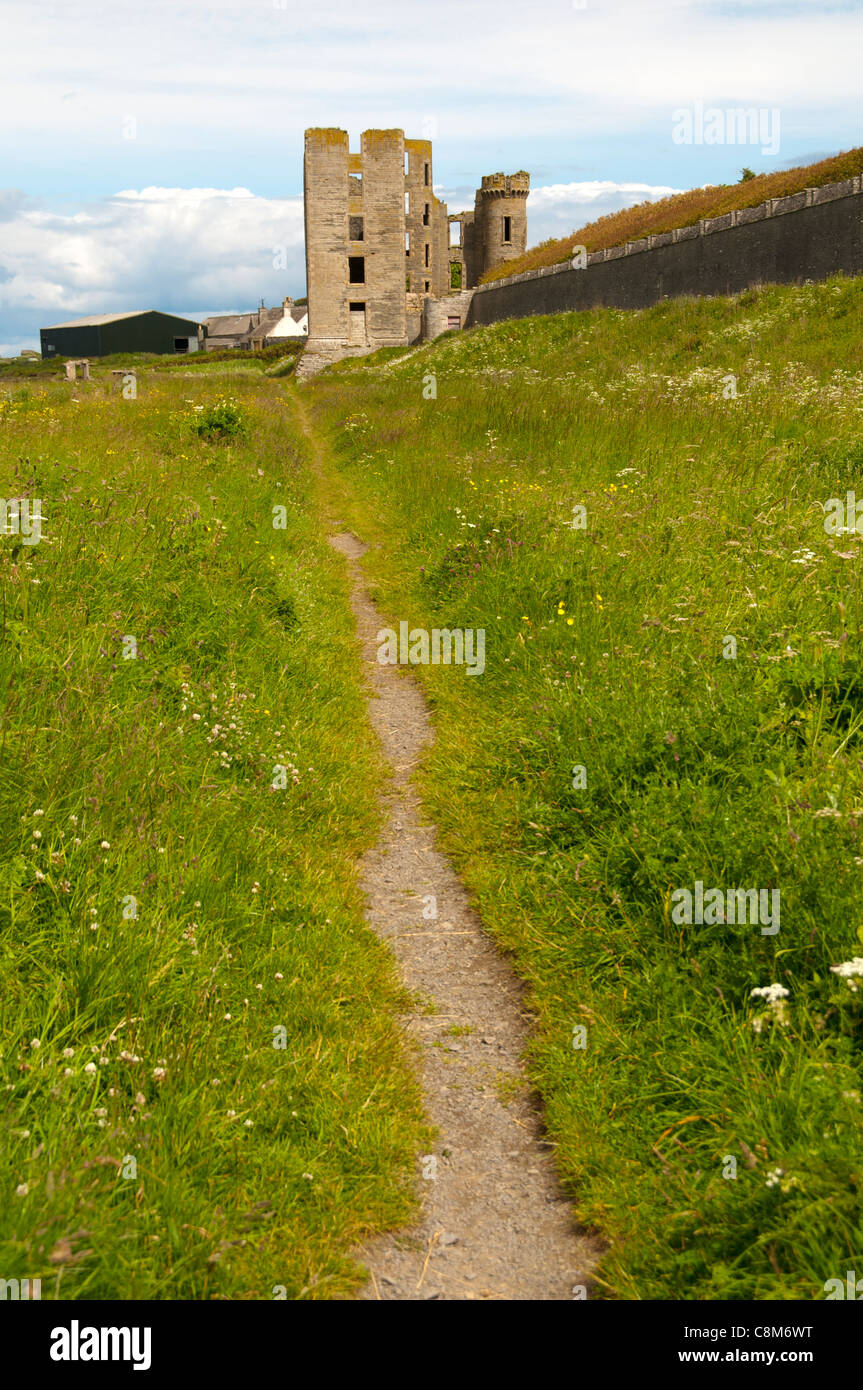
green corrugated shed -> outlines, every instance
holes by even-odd
[[[40,329],[42,358],[66,358],[101,357],[119,353],[145,353],[166,354],[197,350],[199,323],[155,310],[92,316]]]

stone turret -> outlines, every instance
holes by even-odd
[[[500,173],[484,176],[476,194],[474,216],[474,254],[476,279],[493,269],[522,255],[526,249],[527,235],[527,218],[526,203],[530,188],[530,178],[528,172],[520,171],[511,175]]]

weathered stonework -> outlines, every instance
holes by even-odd
[[[434,196],[431,141],[405,139],[402,130],[370,130],[362,133],[360,154],[350,152],[347,132],[319,127],[306,131],[304,168],[306,249],[309,338],[296,374],[306,376],[341,357],[368,353],[385,346],[409,344],[425,335],[425,326],[433,322],[442,332],[457,318],[462,327],[468,309],[462,301],[448,313],[446,306],[451,296],[452,260],[461,264],[460,291],[473,289],[482,274],[526,250],[526,204],[530,177],[525,173],[484,177],[472,212],[449,219],[446,205]],[[449,223],[454,219],[462,223],[462,246],[451,249]],[[427,314],[429,300],[442,300],[441,314]]]
[[[467,321],[474,290],[470,289],[460,292],[455,292],[445,297],[427,297],[423,309],[422,336],[423,340],[431,340],[450,330],[463,328]]]
[[[482,178],[481,188],[477,191],[474,216],[475,238],[475,258],[477,262],[477,279],[488,272],[523,254],[526,249],[527,237],[526,201],[529,193],[529,175],[522,171],[510,176],[500,173]]]

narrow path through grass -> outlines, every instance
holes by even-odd
[[[364,1297],[382,1299],[567,1299],[586,1296],[596,1243],[575,1231],[569,1206],[560,1188],[522,1062],[529,1031],[519,983],[470,908],[466,892],[422,813],[411,780],[421,754],[434,740],[425,699],[414,681],[377,661],[380,616],[369,599],[359,562],[364,546],[350,533],[331,537],[349,565],[353,607],[366,665],[372,720],[393,775],[384,799],[385,822],[380,840],[364,857],[362,879],[371,924],[395,954],[414,1001],[401,1020],[416,1044],[427,1110],[436,1127],[435,1142],[416,1164],[424,1199],[421,1219],[408,1229],[376,1239],[359,1252],[372,1277]],[[292,392],[300,425],[309,434],[322,489],[329,492],[329,505],[337,508],[338,487],[324,443],[309,422],[301,391]],[[463,667],[451,667],[451,680],[469,680]]]

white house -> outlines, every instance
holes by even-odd
[[[308,336],[308,305],[295,305],[291,297],[286,297],[283,302],[283,315],[279,322],[270,328],[267,337],[268,344],[272,344],[280,338],[304,336]]]

